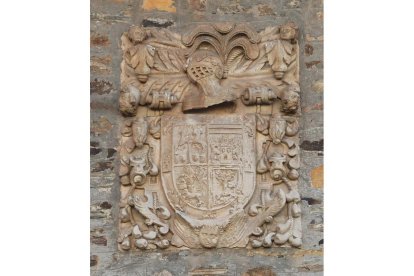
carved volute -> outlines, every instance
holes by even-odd
[[[299,247],[302,241],[301,226],[300,197],[297,189],[299,174],[299,129],[300,101],[298,47],[298,29],[291,23],[281,26],[268,27],[259,32],[242,23],[219,23],[198,26],[184,35],[161,29],[132,26],[122,35],[123,60],[121,64],[121,78],[119,107],[125,121],[120,134],[120,158],[119,175],[120,181],[119,250],[175,250],[189,248],[216,248]]]

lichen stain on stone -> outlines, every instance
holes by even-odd
[[[317,41],[323,41],[324,39],[323,40],[323,35],[319,36],[311,36],[310,34],[306,34],[305,36],[305,40],[310,42]]]
[[[323,232],[324,228],[323,218],[324,217],[321,216],[317,217],[310,222],[307,228],[311,230],[322,232]],[[321,245],[320,241],[319,244],[320,245]]]
[[[316,14],[317,19],[323,21],[323,12],[322,11],[318,11]]]
[[[111,61],[111,56],[105,56],[101,57],[93,56],[91,57],[90,68],[91,72],[101,74],[106,74],[111,73],[111,69],[109,65],[110,65]]]
[[[311,256],[323,256],[323,250],[296,250],[293,254],[294,257],[298,257]]]
[[[276,15],[276,13],[269,5],[263,4],[259,4],[249,9],[247,12],[250,13],[254,14],[256,16],[269,16]]]
[[[292,0],[288,2],[287,5],[288,8],[299,8],[301,3],[300,2],[302,1],[298,0]]]
[[[206,9],[206,4],[207,0],[188,0],[189,6],[192,9],[198,11],[205,11]]]
[[[243,12],[247,11],[245,10],[247,9],[242,6],[237,4],[238,5],[224,5],[217,8],[217,13],[221,15],[230,14],[237,14]]]
[[[303,109],[303,113],[305,113],[316,110],[323,110],[323,103],[316,103],[316,104],[309,106],[304,107]]]
[[[111,210],[109,209],[103,209],[98,205],[91,205],[90,210],[90,219],[109,219],[111,216]],[[96,237],[102,237],[101,233],[91,233],[91,238]]]
[[[323,93],[324,88],[324,84],[322,80],[319,80],[315,81],[312,85],[312,90],[315,92],[319,93]]]
[[[153,276],[173,276],[173,274],[172,274],[168,271],[166,270],[164,270],[158,273],[153,274]]]
[[[96,33],[92,33],[90,37],[90,42],[91,46],[105,46],[109,45],[109,38],[107,36],[100,34]]]
[[[316,250],[298,249],[294,251],[280,252],[274,252],[266,250],[261,249],[258,249],[254,250],[248,250],[246,255],[251,257],[255,256],[276,257],[281,258],[281,256],[286,256],[286,258],[293,257],[314,256],[323,256],[323,251],[321,250]]]
[[[96,121],[92,121],[91,128],[90,127],[91,133],[93,133],[96,135],[107,133],[111,130],[113,126],[109,120],[103,116],[102,116]]]
[[[106,246],[107,246],[107,239],[104,237],[91,237],[90,241],[92,241],[90,242],[97,245]]]
[[[91,83],[90,81],[90,92],[91,94],[95,93],[101,95],[105,94],[109,94],[112,91],[113,87],[112,83],[111,83],[108,81],[103,80],[99,80],[95,78]]]
[[[118,106],[113,104],[114,103],[108,102],[104,102],[97,100],[92,100],[90,104],[90,109],[93,110],[99,110],[97,109],[109,111],[113,112],[117,114],[118,110]]]
[[[299,272],[322,272],[323,270],[323,265],[319,264],[310,264],[300,267],[299,268]]]
[[[311,180],[311,185],[315,188],[323,189],[323,184],[324,180],[323,175],[323,165],[322,165],[318,167],[317,167],[311,171],[311,176],[312,182]]]
[[[147,11],[155,10],[171,12],[175,13],[176,12],[176,8],[174,5],[174,0],[144,0],[142,6],[143,9]]]

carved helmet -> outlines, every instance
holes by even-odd
[[[190,57],[187,62],[187,72],[191,80],[197,82],[201,79],[209,77],[214,75],[216,78],[221,79],[223,76],[224,68],[222,63],[219,57],[215,55],[212,51],[202,50],[197,52]]]

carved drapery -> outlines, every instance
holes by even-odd
[[[297,27],[291,23],[282,26],[268,27],[258,33],[246,24],[221,23],[197,26],[187,34],[181,35],[165,29],[147,28],[132,26],[121,37],[123,54],[119,107],[124,119],[120,140],[120,155],[119,176],[121,189],[118,242],[120,250],[138,250],[183,248],[284,247],[298,247],[302,244],[300,198],[297,188],[299,173],[299,129],[300,101]]]

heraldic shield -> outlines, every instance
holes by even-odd
[[[300,161],[299,132],[300,102],[298,28],[292,23],[267,27],[259,32],[243,23],[222,22],[215,24],[200,24],[184,35],[163,29],[133,26],[121,36],[123,54],[119,103],[124,123],[121,129],[119,179],[120,184],[119,249],[123,251],[166,249],[221,248],[300,247],[302,243],[300,198],[298,190]]]
[[[216,116],[206,115],[163,116],[161,120],[161,136],[162,144],[161,152],[163,159],[161,171],[162,183],[166,197],[177,215],[173,229],[176,243],[193,247],[214,247],[229,246],[229,242],[237,242],[237,238],[241,236],[245,217],[243,209],[249,201],[254,193],[256,180],[255,169],[255,114],[249,115]],[[227,239],[219,238],[225,232],[229,233]],[[229,231],[232,227],[235,231]]]

